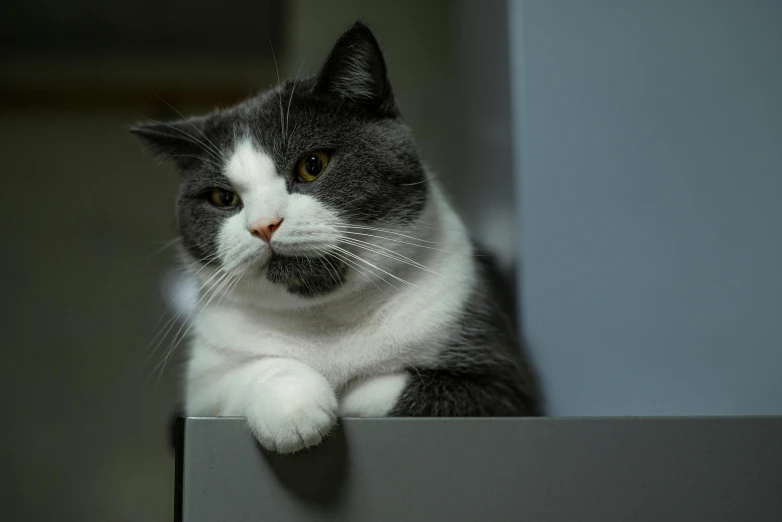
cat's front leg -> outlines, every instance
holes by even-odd
[[[334,390],[326,378],[312,368],[297,360],[275,357],[268,357],[248,364],[226,376],[231,390],[224,394],[225,400],[221,414],[227,416],[245,416],[254,435],[265,448],[281,453],[290,453],[318,444],[335,425],[337,414],[337,400]]]

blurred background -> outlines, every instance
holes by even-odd
[[[0,171],[7,197],[2,209],[4,252],[3,330],[7,333],[0,385],[2,472],[0,477],[4,518],[10,520],[149,521],[172,519],[173,455],[168,446],[168,423],[179,396],[179,358],[172,359],[161,376],[155,370],[159,356],[145,366],[143,352],[168,317],[161,321],[170,296],[165,290],[176,266],[172,248],[164,248],[175,236],[173,204],[178,177],[168,165],[156,163],[127,132],[127,126],[146,117],[164,121],[179,117],[169,104],[184,114],[196,114],[231,104],[277,82],[273,49],[282,78],[315,72],[339,34],[360,16],[374,29],[387,55],[391,80],[404,117],[414,129],[423,154],[460,208],[479,217],[470,226],[498,250],[507,271],[512,272],[514,252],[506,7],[503,1],[383,1],[139,0],[129,2],[12,0],[0,4]]]
[[[170,243],[175,236],[173,200],[178,178],[169,166],[152,161],[126,131],[130,124],[144,118],[163,120],[204,112],[228,105],[277,82],[274,55],[282,78],[314,72],[342,30],[361,17],[373,28],[386,52],[390,75],[402,113],[416,133],[420,149],[477,238],[495,252],[509,278],[518,272],[520,313],[552,416],[782,414],[782,3],[776,0],[686,0],[674,3],[638,0],[268,1],[147,0],[111,3],[94,0],[6,0],[0,7],[0,171],[4,185],[2,327],[6,334],[0,380],[3,517],[9,520],[160,521],[172,518],[173,460],[167,426],[179,396],[179,357],[156,373],[157,357],[144,366],[144,351],[165,321],[176,265]]]

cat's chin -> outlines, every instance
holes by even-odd
[[[265,267],[266,277],[271,283],[285,286],[290,293],[305,297],[314,297],[327,294],[342,286],[345,281],[345,273],[347,268],[339,259],[315,254],[311,256],[287,256],[273,253]]]

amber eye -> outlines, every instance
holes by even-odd
[[[321,151],[318,151],[307,154],[298,164],[297,173],[302,180],[308,182],[312,181],[325,170],[328,163],[329,157],[327,154]]]
[[[220,207],[234,207],[238,205],[240,201],[238,195],[232,192],[220,189],[213,189],[210,194],[209,200],[214,205]]]

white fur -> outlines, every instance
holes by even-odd
[[[193,326],[194,337],[187,375],[187,410],[190,415],[245,416],[264,447],[287,453],[317,443],[333,425],[338,411],[336,392],[351,382],[343,396],[342,412],[352,415],[386,415],[406,383],[405,367],[432,364],[454,327],[455,313],[468,297],[475,275],[471,245],[461,222],[434,183],[419,225],[398,232],[431,242],[414,245],[358,236],[378,247],[386,248],[426,266],[425,270],[389,258],[376,248],[351,248],[353,266],[344,285],[332,293],[314,299],[295,296],[279,285],[272,285],[262,274],[271,247],[286,253],[308,253],[337,243],[338,214],[311,197],[287,192],[270,159],[247,140],[238,146],[225,171],[245,204],[243,210],[226,221],[219,240],[224,270],[202,269],[197,275],[203,293]],[[285,219],[269,245],[251,235],[246,227],[254,220],[273,216]],[[367,233],[406,240],[402,237],[369,231]]]
[[[405,371],[397,373],[359,378],[347,384],[339,399],[339,415],[346,417],[384,417],[390,413],[408,382],[409,373]]]

